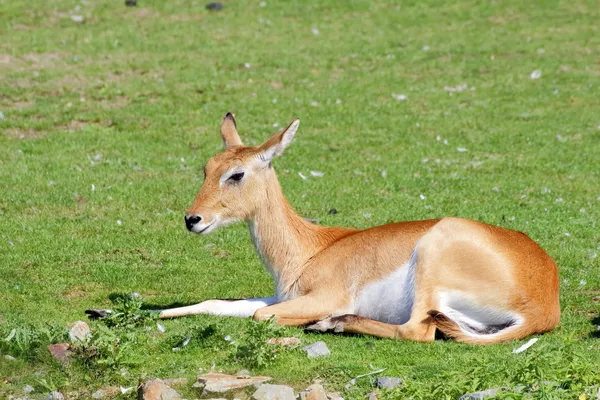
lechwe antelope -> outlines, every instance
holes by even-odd
[[[226,149],[206,163],[204,182],[185,218],[187,229],[195,233],[207,234],[233,222],[247,221],[255,247],[275,282],[275,295],[271,297],[233,301],[209,300],[195,305],[161,311],[160,318],[167,318],[195,314],[248,317],[261,320],[274,316],[280,325],[307,325],[312,330],[361,333],[383,337],[422,341],[434,341],[436,329],[457,341],[481,344],[496,343],[550,330],[558,324],[560,316],[557,265],[534,241],[522,233],[470,220],[452,217],[433,220],[394,223],[363,230],[313,225],[295,213],[285,198],[272,165],[272,160],[283,153],[293,140],[299,125],[298,119],[258,147],[244,146],[238,134],[234,117],[229,112],[222,121],[221,132]]]

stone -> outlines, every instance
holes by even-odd
[[[328,392],[327,395],[328,400],[344,400],[344,399],[339,392]]]
[[[378,393],[374,391],[368,394],[368,400],[377,400],[378,398]]]
[[[304,351],[306,351],[309,358],[321,357],[322,356],[327,356],[331,354],[326,344],[322,341],[319,341],[314,343],[303,348]]]
[[[53,391],[45,398],[48,400],[64,400],[64,398],[63,394],[57,391]]]
[[[223,9],[223,5],[221,3],[217,2],[212,2],[214,3],[209,3],[206,5],[206,9],[213,11],[219,11]]]
[[[87,342],[91,336],[91,331],[87,323],[82,321],[77,321],[68,326],[69,330],[69,336],[71,341],[74,342],[80,341],[83,342]]]
[[[135,0],[126,0],[125,3],[126,6],[129,7],[133,7],[137,6],[137,1]]]
[[[204,395],[215,393],[222,393],[237,389],[245,388],[246,387],[263,383],[272,379],[271,377],[260,376],[250,377],[244,377],[211,372],[198,377],[198,381],[196,387],[204,387],[203,394]]]
[[[4,358],[9,361],[15,361],[16,359],[16,358],[10,355],[5,355]]]
[[[48,349],[54,358],[63,364],[66,364],[70,362],[71,353],[69,350],[70,345],[67,343],[61,343],[57,344],[51,344],[47,346]]]
[[[104,390],[100,389],[93,393],[91,397],[94,399],[101,399],[105,397],[105,393]]]
[[[490,388],[492,389],[488,389],[481,391],[465,394],[458,399],[460,400],[480,400],[485,399],[496,396],[500,390],[500,388]]]
[[[26,385],[25,387],[24,385],[23,391],[25,394],[29,394],[33,392],[35,389],[30,385]]]
[[[156,379],[147,382],[138,388],[138,400],[177,400],[182,399],[179,393],[167,385],[160,379]]]
[[[378,377],[375,381],[375,383],[378,388],[385,389],[392,389],[398,387],[402,385],[402,380],[399,378],[395,377],[381,376],[383,377]]]
[[[296,400],[296,397],[292,388],[288,386],[282,385],[262,384],[258,389],[252,396],[252,400]]]
[[[323,386],[319,384],[314,384],[310,386],[304,391],[300,392],[300,400],[328,400],[327,394]]]
[[[250,378],[251,376],[249,371],[244,369],[237,372],[236,375],[239,378]]]
[[[292,346],[296,346],[301,344],[301,342],[298,338],[292,337],[288,337],[286,338],[272,338],[267,340],[267,344],[274,345],[287,346],[285,347]]]

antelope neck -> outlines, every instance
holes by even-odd
[[[262,260],[264,265],[273,277],[275,281],[277,297],[282,300],[294,297],[294,287],[302,272],[302,268],[308,259],[318,251],[319,247],[318,233],[322,228],[312,224],[297,214],[289,204],[283,194],[278,180],[274,177],[274,183],[270,185],[266,195],[254,214],[249,220],[249,227],[253,243]]]

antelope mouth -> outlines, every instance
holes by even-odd
[[[191,231],[198,234],[207,234],[209,233],[216,228],[218,220],[220,219],[216,218],[213,221],[206,225],[201,227],[197,226],[193,226],[195,227]]]

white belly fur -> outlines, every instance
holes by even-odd
[[[393,324],[403,324],[409,320],[414,303],[415,285],[414,275],[416,263],[416,248],[412,255],[410,261],[401,266],[383,279],[367,284],[358,294],[355,304],[355,308],[354,313],[360,316],[382,322]]]

